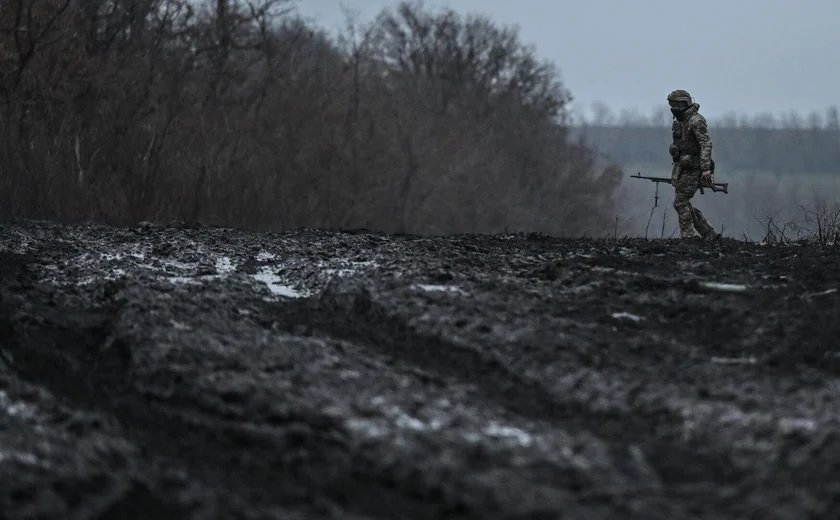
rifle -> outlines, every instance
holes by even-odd
[[[705,194],[704,188],[710,189],[714,192],[722,192],[728,195],[728,183],[715,183],[712,176],[708,181],[704,181],[702,178],[699,186],[699,190],[701,194]],[[659,183],[664,183],[672,185],[673,183],[671,178],[655,177],[641,176],[640,171],[635,175],[630,175],[631,178],[647,179],[650,180],[656,184],[655,201],[654,207],[658,207],[658,203],[659,195],[658,196]]]

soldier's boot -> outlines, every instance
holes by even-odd
[[[716,232],[699,209],[692,207],[691,210],[692,222],[693,226],[704,240],[708,240],[712,241],[721,239],[721,234]]]

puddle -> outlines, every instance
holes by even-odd
[[[456,293],[466,295],[467,293],[463,290],[458,287],[454,286],[441,285],[425,284],[415,284],[413,287],[417,289],[429,292],[439,292]]]
[[[263,271],[252,276],[254,280],[264,283],[273,295],[290,298],[297,298],[306,297],[305,293],[287,285],[281,283],[282,279],[278,276],[273,274],[267,270],[263,270]]]
[[[228,274],[234,272],[235,266],[232,262],[228,256],[224,256],[216,259],[215,265],[216,271],[220,274]]]
[[[700,287],[706,289],[713,291],[735,293],[745,292],[747,290],[747,286],[742,284],[718,283],[719,282],[700,282]]]
[[[643,317],[626,312],[618,312],[616,313],[612,313],[611,317],[615,319],[625,319],[637,322],[644,320]]]
[[[256,255],[255,259],[257,260],[255,261],[263,262],[273,260],[277,257],[276,256],[275,254],[269,252],[263,251]]]

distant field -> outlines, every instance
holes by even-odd
[[[730,183],[729,194],[708,192],[704,195],[697,194],[693,202],[707,217],[713,225],[727,236],[760,240],[766,232],[768,216],[777,222],[802,221],[804,214],[803,208],[814,208],[820,199],[830,202],[840,202],[840,176],[832,174],[792,174],[782,175],[757,172],[731,172],[717,170],[715,181]],[[666,166],[629,165],[624,167],[625,177],[617,198],[620,204],[619,233],[634,236],[644,235],[654,200],[655,186],[651,181],[630,179],[629,176],[641,172],[643,176],[670,177],[670,168]],[[673,188],[661,184],[659,191],[659,207],[654,211],[648,231],[648,236],[676,236],[677,222],[672,206]]]

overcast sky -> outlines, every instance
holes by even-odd
[[[542,56],[555,62],[562,74],[562,79],[575,98],[574,110],[588,113],[593,102],[603,101],[614,110],[635,109],[647,114],[664,102],[668,92],[679,87],[690,91],[707,117],[719,117],[729,110],[750,114],[768,111],[776,114],[795,111],[805,114],[813,109],[823,114],[827,106],[839,104],[837,79],[840,74],[840,32],[835,28],[840,15],[840,0],[707,0],[697,1],[645,0],[425,0],[428,7],[445,6],[460,12],[484,13],[502,24],[519,26],[523,41],[534,44]],[[366,20],[372,19],[383,7],[396,5],[398,0],[298,0],[301,14],[315,17],[323,28],[337,28],[343,20],[341,4],[357,12]]]

